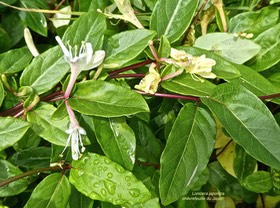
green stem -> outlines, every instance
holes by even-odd
[[[11,183],[18,180],[31,175],[37,174],[42,172],[51,171],[62,170],[66,170],[71,169],[71,166],[67,164],[68,165],[59,166],[49,167],[41,168],[33,170],[28,171],[24,173],[11,177],[6,180],[0,182],[0,187],[2,187]]]

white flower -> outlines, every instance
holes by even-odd
[[[156,64],[152,63],[150,67],[149,68],[149,73],[140,81],[139,85],[135,85],[135,88],[139,90],[144,91],[146,93],[153,94],[157,91],[159,83],[160,83],[161,79],[159,73],[155,70]]]
[[[72,156],[73,160],[77,160],[82,156],[81,152],[82,154],[85,150],[85,146],[84,148],[82,140],[82,135],[86,135],[86,132],[82,127],[78,126],[73,127],[71,124],[68,130],[65,132],[69,134],[69,136],[67,140],[66,145],[61,155],[63,154],[63,153],[69,145],[71,140],[71,148]],[[81,145],[81,149],[80,151],[80,147]]]
[[[24,31],[24,38],[28,48],[33,56],[35,57],[39,55],[39,53],[35,45],[31,34],[29,29],[27,28],[25,28]]]
[[[76,44],[73,48],[72,46],[68,44],[68,50],[66,47],[63,43],[59,36],[55,37],[61,48],[64,54],[64,57],[66,61],[70,63],[71,67],[74,65],[77,67],[78,72],[85,71],[94,68],[98,66],[103,62],[105,55],[105,51],[101,50],[96,51],[93,55],[93,51],[92,44],[87,42],[87,43],[84,42],[83,41],[78,54],[78,48]]]

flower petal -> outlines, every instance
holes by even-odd
[[[58,36],[55,37],[55,38],[58,43],[60,46],[64,54],[64,55],[68,60],[70,56],[70,53],[67,49],[65,45],[63,43],[60,37]]]
[[[82,70],[83,71],[85,71],[96,67],[100,65],[103,61],[105,57],[105,51],[103,50],[99,50],[98,51],[97,50],[91,58],[91,59],[88,63]]]

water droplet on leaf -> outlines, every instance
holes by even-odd
[[[104,197],[105,196],[107,195],[107,191],[103,188],[101,189],[101,193]]]
[[[117,171],[117,172],[121,173],[125,172],[125,170],[122,166],[118,165],[115,166],[115,167]]]
[[[113,175],[110,171],[107,175],[108,178],[112,178],[113,176]]]
[[[132,195],[130,196],[136,197],[140,196],[140,190],[135,188],[136,189],[132,189],[128,192]]]

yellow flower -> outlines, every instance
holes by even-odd
[[[212,68],[216,63],[216,61],[212,59],[208,58],[207,59],[205,55],[202,55],[198,57],[193,57],[191,63],[186,67],[185,68],[186,71],[191,74],[192,77],[196,80],[204,81],[198,77],[196,76],[198,75],[201,77],[205,78],[212,79],[216,78],[216,75],[212,72]]]
[[[144,91],[146,93],[153,94],[157,91],[159,83],[160,83],[161,79],[159,73],[155,70],[156,64],[152,63],[150,67],[149,68],[149,73],[140,81],[139,85],[135,85],[135,88],[139,90]]]
[[[205,55],[197,56],[193,56],[189,54],[182,50],[178,50],[173,48],[172,47],[170,55],[172,59],[166,59],[165,62],[168,63],[173,64],[181,69],[183,69],[192,76],[193,79],[203,82],[204,80],[199,77],[201,77],[205,78],[212,79],[216,78],[216,75],[212,72],[212,68],[216,63],[216,61],[210,58],[206,58],[206,56]]]

